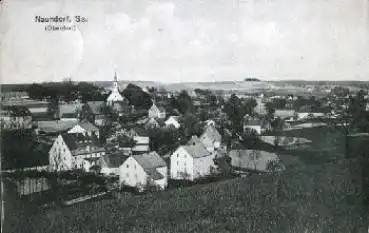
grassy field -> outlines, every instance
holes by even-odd
[[[293,167],[278,176],[265,174],[198,185],[142,195],[125,195],[120,199],[111,199],[97,200],[79,204],[69,207],[44,210],[25,211],[8,218],[9,232],[158,232],[162,233],[169,232],[263,232],[284,233],[357,232],[364,222],[361,218],[362,204],[360,193],[361,179],[360,162],[348,162],[343,159],[342,135],[337,132],[331,132],[324,129],[306,129],[297,131],[290,131],[287,136],[304,137],[313,141],[312,146],[304,151],[298,150],[289,152],[293,157],[298,159],[302,165]]]
[[[17,216],[12,223],[11,232],[157,232],[271,232],[275,233],[280,232],[356,232],[361,223],[360,216],[360,199],[350,171],[358,171],[355,164],[333,163],[313,167],[301,170],[291,170],[277,177],[269,175],[256,175],[246,178],[238,178],[230,180],[149,194],[137,196],[126,196],[120,199],[107,199],[83,203],[70,207],[46,210],[41,210]]]

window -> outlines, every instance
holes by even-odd
[[[179,156],[179,154],[177,154],[177,159]]]
[[[134,165],[134,169],[136,170],[136,165]],[[137,176],[137,175],[136,174],[136,176]]]
[[[177,167],[179,165],[179,161],[177,161]]]
[[[127,163],[126,168],[129,168],[129,165]]]

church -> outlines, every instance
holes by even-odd
[[[113,86],[112,91],[108,97],[106,101],[107,102],[107,106],[109,106],[116,112],[121,116],[127,114],[131,113],[133,111],[133,107],[129,105],[129,102],[125,97],[120,94],[119,89],[117,74],[115,71]]]
[[[113,86],[111,94],[108,96],[107,100],[107,104],[108,106],[112,106],[114,103],[123,102],[124,102],[124,97],[120,94],[119,89],[117,77],[117,73],[115,71]]]

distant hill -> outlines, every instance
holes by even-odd
[[[262,81],[256,78],[247,78],[243,80],[247,82],[254,81]]]

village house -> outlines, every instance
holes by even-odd
[[[119,176],[120,172],[120,167],[125,161],[128,157],[121,153],[116,153],[114,154],[106,154],[101,157],[99,163],[100,169],[100,173],[110,176]]]
[[[209,152],[197,136],[193,136],[186,145],[179,146],[177,150],[170,156],[170,175],[172,179],[179,179],[190,180],[192,181],[199,178],[204,177],[211,175],[215,168],[214,159],[215,153]]]
[[[156,118],[149,118],[145,124],[144,125],[145,129],[148,129],[161,128],[165,126],[165,121],[162,119],[158,118],[154,119]]]
[[[121,184],[124,185],[137,188],[141,191],[145,190],[145,188],[149,186],[153,186],[162,189],[166,189],[168,182],[168,169],[167,165],[163,159],[155,152],[145,153],[146,154],[134,155],[130,156],[119,168],[119,179]]]
[[[59,119],[63,121],[74,121],[78,120],[79,114],[79,113],[81,110],[83,105],[81,104],[83,103],[68,103],[60,104],[59,107]]]
[[[180,128],[179,116],[171,116],[165,121],[165,125],[169,127],[170,126],[172,126],[177,129]]]
[[[1,116],[0,114],[1,124],[1,128],[4,129],[28,129],[32,128],[32,116],[28,108],[27,108],[23,106],[3,106],[1,110]]]
[[[94,125],[88,121],[87,120],[83,120],[81,121],[76,123],[68,132],[68,133],[73,134],[82,134],[82,135],[90,137],[95,136],[98,138],[100,137],[99,132],[99,128]]]
[[[244,119],[243,127],[244,131],[250,130],[254,131],[257,134],[261,134],[265,132],[266,131],[271,129],[271,126],[269,122],[264,118],[257,117],[245,116]]]
[[[275,168],[283,169],[283,165],[280,164],[280,160],[276,154],[265,151],[257,150],[232,150],[229,152],[229,156],[231,159],[231,165],[234,169],[242,171],[254,171],[265,172],[269,171],[273,169],[272,165],[281,165]]]
[[[214,125],[211,124],[207,126],[206,127],[203,133],[201,134],[200,139],[200,140],[209,152],[212,152],[217,149],[220,148],[221,144],[222,137],[217,130]]]
[[[140,125],[146,129],[150,129],[159,128],[165,127],[166,125],[164,120],[159,118],[152,118],[146,117],[142,119],[140,119],[135,123],[138,125]]]
[[[165,119],[166,115],[166,112],[164,108],[162,107],[158,107],[155,103],[155,101],[153,101],[153,105],[151,107],[148,111],[148,117],[150,118],[154,118]]]
[[[135,144],[133,148],[132,149],[133,153],[144,153],[149,151],[150,149],[149,145],[150,141],[150,139],[148,133],[144,128],[138,126],[133,128],[127,133],[127,136],[132,137],[135,142]]]
[[[105,153],[105,149],[96,145],[93,141],[85,137],[80,135],[68,134],[60,134],[56,139],[53,144],[49,152],[49,166],[52,171],[64,171],[68,170],[81,169],[88,172],[92,166],[97,165],[99,160]]]
[[[61,133],[65,133],[78,123],[78,120],[74,121],[67,121],[53,120],[50,120],[46,121],[40,121],[36,122],[36,127],[35,131],[37,135],[45,135],[56,136],[60,134]]]

